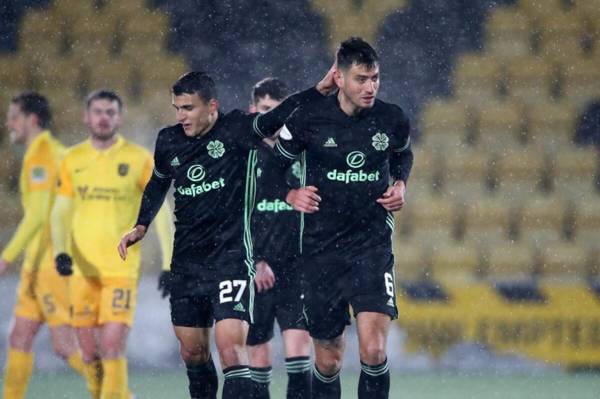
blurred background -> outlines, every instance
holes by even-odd
[[[471,397],[481,384],[515,393],[491,397],[553,397],[597,397],[600,387],[597,377],[572,380],[568,371],[600,371],[600,57],[600,1],[596,0],[179,0],[1,0],[0,5],[0,112],[5,112],[11,97],[28,88],[47,95],[54,113],[53,132],[67,145],[87,137],[82,121],[83,99],[93,88],[108,87],[118,91],[125,103],[123,135],[152,149],[158,128],[174,120],[168,88],[185,70],[203,69],[216,79],[222,109],[247,108],[253,83],[267,76],[278,76],[296,90],[316,83],[331,64],[336,44],[353,34],[372,42],[381,56],[381,99],[401,105],[411,117],[415,159],[406,208],[397,214],[394,237],[400,317],[389,340],[392,376],[410,387],[410,381],[423,381],[410,397],[455,397]],[[144,374],[181,367],[166,305],[155,288],[159,267],[157,245],[150,239],[144,245],[143,275],[136,321],[129,343],[130,368]],[[0,244],[5,245],[21,217],[17,183],[23,150],[9,145],[8,134],[2,122],[0,142]],[[0,362],[4,362],[8,324],[11,316],[18,269],[0,281]],[[36,368],[43,372],[57,372],[64,367],[53,355],[46,333],[38,339]],[[357,373],[359,363],[352,329],[346,366]],[[542,375],[533,386],[526,380],[487,379],[481,375]],[[53,381],[37,379],[40,392]],[[439,373],[454,373],[454,379],[438,379]],[[433,392],[431,396],[419,396],[419,389]],[[435,376],[422,380],[412,374]]]

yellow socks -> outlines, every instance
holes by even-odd
[[[93,399],[100,399],[100,392],[102,384],[103,376],[102,362],[98,359],[93,361],[89,363],[84,363],[83,373],[82,373],[86,381],[88,390],[90,393]]]
[[[28,383],[33,367],[33,354],[30,352],[24,352],[9,348],[7,356],[7,360],[4,378],[3,397],[5,399],[20,399],[24,398]]]
[[[85,365],[83,361],[80,353],[76,351],[72,354],[71,354],[67,360],[67,362],[71,368],[79,374],[85,377]]]
[[[123,356],[122,358],[112,359],[102,359],[102,365],[104,373],[102,382],[101,399],[129,399],[127,365],[127,360]]]

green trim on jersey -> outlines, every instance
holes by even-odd
[[[300,176],[300,187],[305,187],[306,183],[306,151],[301,152],[300,163],[301,167]],[[305,215],[304,212],[301,212],[300,219],[299,245],[299,253],[302,254],[303,248],[303,237],[305,221],[304,220]]]
[[[256,273],[253,256],[253,246],[251,230],[251,223],[252,213],[255,207],[256,191],[256,169],[258,160],[257,155],[257,150],[250,150],[248,157],[246,176],[244,203],[244,232],[243,237],[246,254],[245,262],[248,270],[249,282],[249,307],[250,321],[253,322],[254,298],[254,278]]]

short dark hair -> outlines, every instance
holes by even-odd
[[[337,66],[342,69],[347,69],[351,68],[353,64],[363,65],[370,69],[377,65],[379,61],[378,55],[371,45],[359,37],[351,37],[341,43],[337,50],[336,55]]]
[[[173,85],[171,90],[174,95],[177,96],[184,94],[197,94],[204,102],[208,102],[209,100],[217,98],[216,86],[214,80],[206,73],[202,71],[192,71],[181,76]]]
[[[39,127],[43,129],[49,128],[52,120],[52,113],[48,102],[46,98],[37,92],[29,91],[28,92],[24,92],[12,98],[11,103],[18,105],[23,113],[27,115],[33,114],[37,115]]]
[[[123,102],[119,95],[115,92],[111,90],[105,89],[101,89],[92,92],[87,96],[86,101],[86,108],[90,107],[93,101],[100,100],[107,100],[112,102],[115,101],[118,105],[119,111],[121,111],[123,107]]]
[[[254,104],[257,104],[260,99],[268,95],[270,97],[275,100],[280,101],[284,100],[288,95],[288,88],[286,84],[281,80],[277,78],[272,77],[268,77],[260,81],[255,84],[252,90],[252,100]]]

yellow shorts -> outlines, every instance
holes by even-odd
[[[75,327],[95,327],[108,322],[122,323],[131,326],[133,322],[137,295],[137,279],[124,277],[96,277],[70,276],[69,281],[69,296],[71,303],[71,324]]]
[[[15,310],[15,315],[27,319],[41,322],[45,322],[52,327],[66,324],[70,324],[69,309],[68,286],[67,278],[60,276],[53,267],[38,271],[22,270],[20,281],[17,293],[17,298]]]

